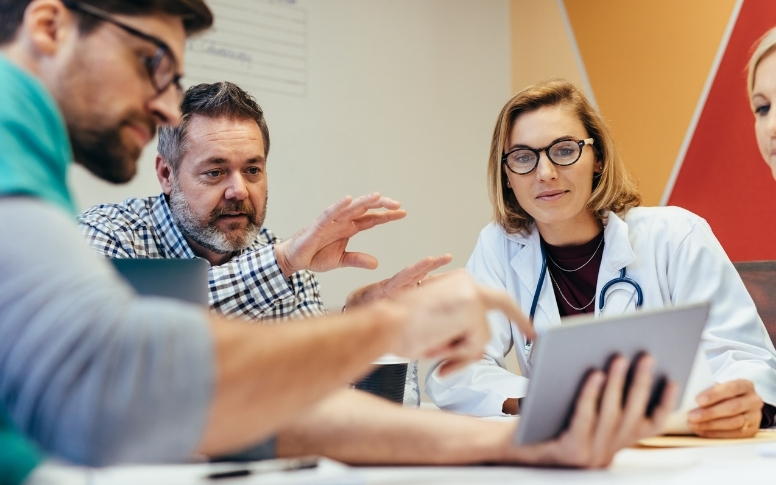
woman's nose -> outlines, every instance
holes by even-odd
[[[537,164],[536,173],[537,179],[541,181],[552,180],[557,178],[557,172],[556,167],[547,156],[545,152],[541,152]]]

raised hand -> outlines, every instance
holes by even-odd
[[[403,291],[421,286],[421,281],[426,282],[424,279],[431,272],[449,263],[452,259],[452,255],[447,254],[437,257],[427,257],[405,268],[392,277],[357,289],[349,294],[346,301],[346,306],[351,307],[366,303],[383,298],[393,298],[399,295]]]
[[[700,407],[690,412],[688,418],[688,427],[699,436],[710,438],[744,438],[754,436],[759,430],[762,417],[763,400],[756,394],[753,382],[743,379],[740,379],[718,384],[700,393],[696,399]]]
[[[639,440],[659,433],[676,402],[678,394],[678,386],[674,383],[666,384],[660,404],[653,411],[651,416],[647,418],[646,413],[653,382],[654,359],[648,356],[641,358],[637,365],[633,381],[624,404],[623,396],[628,368],[628,361],[621,357],[614,359],[607,374],[597,370],[589,375],[576,402],[574,415],[568,429],[556,440],[526,447],[507,446],[507,453],[515,460],[536,464],[592,468],[600,468],[608,465],[618,450],[634,444]]]
[[[471,277],[462,270],[441,274],[423,286],[423,291],[402,291],[395,300],[394,307],[404,312],[400,320],[404,326],[398,347],[392,352],[412,359],[427,358],[446,360],[439,368],[440,375],[446,375],[480,359],[490,336],[486,313],[491,310],[501,310],[531,339],[536,335],[528,319],[509,296],[505,292],[481,286],[475,283]]]
[[[376,193],[353,199],[348,196],[328,208],[310,225],[297,233],[289,239],[275,245],[275,253],[282,272],[287,277],[298,271],[306,269],[318,272],[322,272],[342,267],[355,267],[373,269],[377,267],[377,260],[373,256],[363,253],[346,251],[349,239],[361,231],[367,230],[377,225],[400,219],[406,216],[406,211],[400,209],[400,203]],[[375,209],[387,209],[382,211],[368,212]]]

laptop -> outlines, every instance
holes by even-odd
[[[168,297],[207,307],[209,303],[208,273],[209,263],[200,257],[190,259],[110,259],[119,273],[135,290],[139,295]]]

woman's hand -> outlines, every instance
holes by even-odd
[[[653,384],[654,359],[646,355],[637,364],[634,378],[623,407],[623,394],[629,365],[626,359],[619,357],[613,361],[607,375],[597,370],[588,376],[577,401],[573,418],[568,429],[557,439],[550,442],[524,447],[512,448],[513,459],[528,464],[599,468],[607,466],[620,449],[632,445],[641,439],[659,433],[670,412],[675,406],[678,391],[675,383],[666,384],[660,404],[653,410],[651,417],[647,417],[646,413]]]
[[[700,407],[688,413],[688,427],[699,436],[707,438],[745,438],[754,436],[758,432],[762,417],[763,400],[756,394],[752,381],[740,379],[715,385],[699,394],[696,399]]]

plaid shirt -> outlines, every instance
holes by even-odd
[[[279,241],[268,229],[262,228],[260,234],[252,244],[223,265],[209,267],[210,306],[213,311],[220,314],[248,319],[286,319],[325,314],[318,283],[311,271],[301,271],[294,274],[288,279],[284,277],[275,257],[274,244]],[[130,198],[119,204],[103,204],[87,210],[79,215],[80,228],[94,248],[102,255],[113,258],[192,258],[196,256],[175,224],[164,194],[143,199]]]

